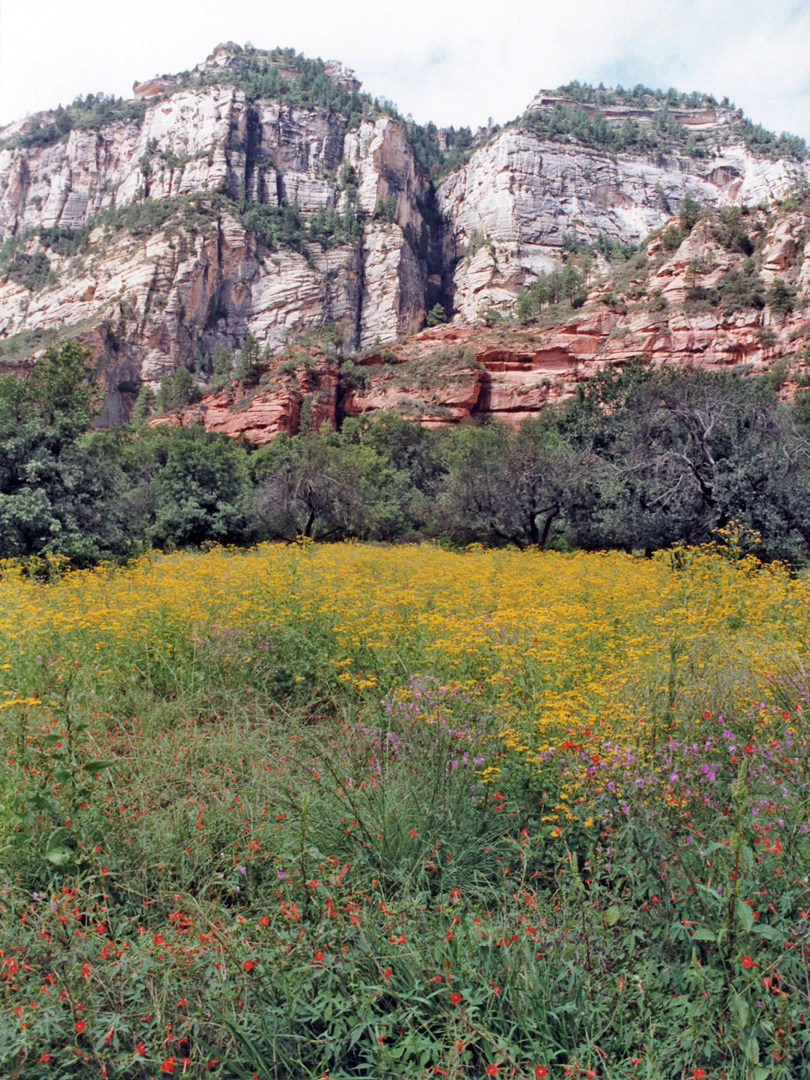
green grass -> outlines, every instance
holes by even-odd
[[[228,591],[228,566],[242,567],[239,554],[156,560],[152,570],[100,571],[44,586],[3,578],[3,603],[52,611],[21,652],[6,621],[7,693],[0,712],[5,769],[0,790],[0,978],[2,1074],[30,1080],[54,1076],[271,1078],[572,1077],[774,1080],[808,1076],[808,741],[802,711],[810,690],[800,662],[770,671],[762,704],[739,706],[740,673],[715,652],[713,673],[695,653],[688,669],[675,646],[660,685],[644,693],[653,726],[623,741],[580,726],[561,732],[533,761],[498,737],[514,717],[498,674],[519,645],[493,622],[490,655],[479,637],[462,669],[440,661],[430,599],[404,619],[405,636],[334,643],[342,624],[311,553],[277,549],[285,589],[248,609],[233,585],[233,619],[202,623],[191,605],[185,626],[163,605],[162,566]],[[87,628],[117,616],[89,609],[137,579],[140,616],[114,643]],[[699,579],[673,569],[685,620]],[[518,562],[500,557],[488,563],[493,594]],[[474,593],[481,613],[469,618],[469,635],[486,631],[487,591]],[[594,625],[584,649],[605,650],[614,631]],[[460,574],[489,555],[440,557]],[[771,588],[741,566],[738,590]],[[734,710],[717,716],[718,693]],[[366,589],[407,589],[407,580]],[[677,700],[681,726],[668,714]]]

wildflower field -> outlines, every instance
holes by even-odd
[[[276,546],[145,557],[128,568],[65,572],[53,561],[46,581],[16,563],[0,563],[0,1076],[25,1078],[257,1077],[261,1080],[446,1077],[783,1080],[810,1076],[810,924],[808,579],[717,547],[675,550],[646,560],[622,554],[564,554],[336,544]]]

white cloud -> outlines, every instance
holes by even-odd
[[[305,6],[276,0],[141,0],[133,7],[100,0],[0,0],[0,123],[97,89],[127,96],[134,80],[194,66],[218,42],[230,39],[263,47],[288,44],[309,55],[340,59],[354,67],[369,92],[390,98],[420,121],[477,126],[491,116],[501,123],[517,115],[537,90],[572,80],[698,89],[733,98],[753,119],[779,131],[787,129],[810,139],[810,79],[806,57],[810,48],[810,2],[743,0],[679,0],[663,6],[658,0],[582,0],[575,6],[552,0],[412,0],[393,7],[376,0],[309,0]]]

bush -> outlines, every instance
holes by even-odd
[[[447,315],[444,307],[441,303],[436,303],[427,314],[426,325],[430,327],[446,323],[447,321]]]
[[[750,257],[754,251],[754,245],[745,227],[742,210],[736,206],[721,208],[710,228],[710,233],[723,247],[730,251],[741,253]]]

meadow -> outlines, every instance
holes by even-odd
[[[810,583],[806,575],[755,561],[729,536],[726,542],[639,558],[629,555],[310,543],[146,556],[130,566],[68,571],[59,559],[0,563],[0,1075],[22,1079],[177,1076],[271,1080],[427,1077],[616,1080],[784,1080],[810,1076],[808,753]]]

